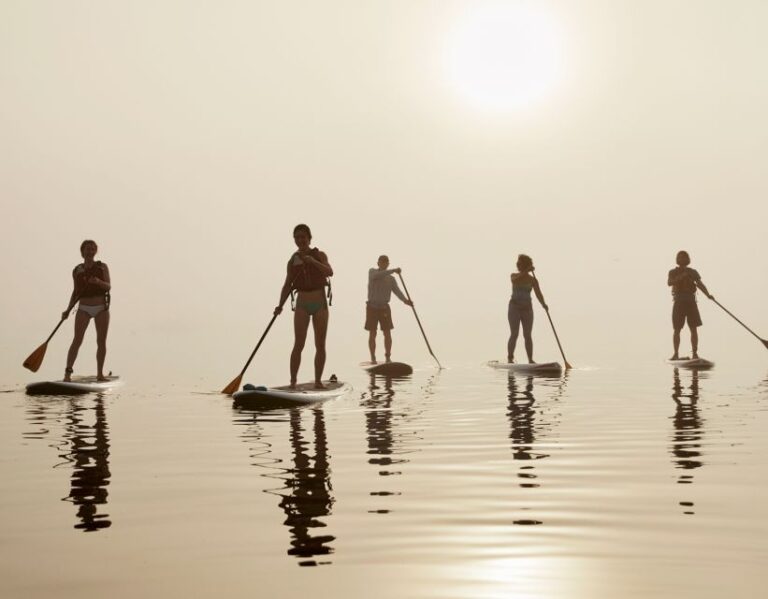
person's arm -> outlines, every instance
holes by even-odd
[[[676,285],[686,280],[691,278],[691,274],[687,268],[675,268],[670,271],[668,277],[668,286]]]
[[[383,278],[394,273],[401,273],[401,268],[388,269],[384,270],[376,268],[369,269],[369,280],[371,280]]]
[[[72,309],[77,302],[79,297],[77,282],[78,268],[77,270],[77,266],[72,272],[73,284],[73,289],[68,302],[67,307],[62,313],[61,316],[62,320],[67,319]]]
[[[320,270],[322,274],[328,277],[333,276],[333,270],[328,260],[327,255],[323,252],[318,252],[319,259],[316,259],[309,254],[302,256],[303,261],[308,264],[312,264]]]
[[[94,276],[89,278],[88,283],[96,286],[106,292],[110,291],[111,287],[111,280],[109,270],[106,264],[102,263],[103,269],[104,279],[99,278]]]
[[[291,266],[291,261],[288,262],[287,268],[286,277],[283,285],[281,289],[279,302],[273,313],[276,315],[280,314],[282,311],[282,307],[290,294],[292,289],[293,283],[292,273]]]
[[[705,285],[701,279],[702,278],[698,278],[696,279],[695,280],[695,284],[697,288],[701,290],[704,294],[704,295],[710,299],[714,299],[714,298]]]
[[[391,277],[391,290],[401,301],[407,305],[412,306],[413,304],[403,293],[400,289],[395,279]],[[398,268],[394,270],[399,270]]]
[[[534,279],[533,284],[533,288],[536,296],[538,300],[544,309],[548,312],[548,306],[545,301],[542,293],[538,279]]]

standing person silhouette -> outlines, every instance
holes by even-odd
[[[679,360],[680,333],[686,322],[690,330],[692,358],[698,359],[698,327],[703,325],[696,300],[696,290],[700,289],[709,299],[714,299],[702,281],[700,275],[696,270],[689,267],[691,260],[687,251],[678,251],[676,258],[677,267],[668,272],[668,286],[672,288],[673,304],[672,316],[673,330],[673,348],[674,352],[671,360]]]
[[[105,263],[94,260],[99,247],[94,240],[84,240],[79,248],[84,261],[73,269],[73,290],[67,307],[61,315],[62,319],[67,319],[74,305],[79,302],[75,317],[74,337],[68,352],[64,378],[66,382],[70,381],[76,359],[90,320],[94,320],[97,336],[97,377],[100,382],[108,380],[103,371],[106,354],[106,342],[110,319],[109,309],[111,282],[109,270]]]
[[[522,323],[526,351],[529,363],[534,364],[533,353],[532,328],[534,319],[533,314],[531,292],[533,291],[544,310],[548,309],[541,291],[538,280],[531,275],[534,270],[532,259],[528,256],[520,253],[516,266],[518,271],[511,274],[512,292],[508,307],[508,317],[510,329],[510,335],[508,343],[507,358],[509,363],[514,363],[514,354],[520,327]]]
[[[325,293],[325,287],[329,285],[328,278],[334,274],[326,254],[318,249],[310,247],[312,236],[310,229],[306,224],[298,224],[293,231],[294,241],[298,249],[288,261],[286,278],[280,294],[280,301],[274,312],[275,316],[282,312],[282,306],[293,290],[297,291],[294,319],[294,330],[295,340],[290,359],[290,387],[295,388],[303,350],[310,322],[312,321],[316,351],[314,365],[316,389],[323,389],[322,376],[326,360],[326,339],[329,316],[328,303]]]
[[[404,303],[409,306],[414,305],[401,291],[392,273],[401,273],[401,268],[389,269],[389,257],[382,254],[378,259],[376,268],[369,269],[368,278],[368,298],[366,304],[366,318],[364,327],[369,333],[369,349],[372,363],[377,363],[376,356],[376,345],[377,327],[381,328],[384,337],[385,359],[387,363],[391,362],[391,356],[392,342],[391,331],[394,327],[391,314],[390,302],[392,292]]]

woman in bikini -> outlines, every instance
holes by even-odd
[[[281,291],[279,304],[273,313],[278,314],[282,311],[282,306],[294,289],[297,291],[294,319],[294,328],[295,340],[290,360],[290,387],[295,388],[301,360],[301,354],[305,344],[309,325],[311,320],[313,328],[316,351],[314,363],[315,377],[315,388],[323,389],[322,376],[326,359],[325,345],[329,314],[325,288],[328,284],[328,278],[334,274],[325,253],[316,248],[310,248],[312,236],[309,227],[303,223],[294,227],[293,238],[298,249],[288,261],[286,278]]]
[[[97,377],[99,381],[107,380],[103,372],[106,350],[106,341],[110,318],[109,311],[110,291],[111,287],[109,269],[105,263],[93,260],[99,248],[94,240],[84,240],[80,247],[83,263],[76,266],[72,273],[74,285],[68,306],[62,314],[62,319],[66,319],[74,306],[79,302],[74,325],[74,337],[68,352],[64,381],[70,381],[76,358],[90,320],[94,320],[97,337]]]
[[[529,363],[533,364],[533,344],[532,337],[533,313],[531,293],[534,292],[543,309],[548,310],[537,279],[532,275],[534,268],[532,260],[528,255],[520,254],[516,265],[519,272],[511,273],[512,293],[508,308],[508,317],[511,334],[508,343],[508,362],[513,364],[515,348],[521,323],[522,325],[526,351]]]

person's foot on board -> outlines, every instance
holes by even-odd
[[[508,364],[514,364],[514,357],[512,356],[508,356],[507,361]]]
[[[102,382],[106,382],[110,379],[102,374],[97,376],[97,381]]]
[[[385,361],[386,363],[390,363],[392,362],[391,357],[392,356],[389,355],[385,356]]]
[[[674,361],[679,360],[679,357],[677,353],[675,353],[670,359],[670,361]]]
[[[322,390],[326,389],[326,388],[321,381],[315,381],[314,388],[317,390]]]
[[[692,359],[699,359],[699,356],[697,352],[693,352],[692,355]]]
[[[65,370],[65,374],[63,378],[64,383],[65,382],[71,382],[71,376],[73,372],[73,368],[66,368]]]
[[[289,389],[294,390],[297,388],[297,384],[295,380],[293,381],[291,381],[289,385]]]

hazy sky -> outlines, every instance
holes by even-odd
[[[30,380],[20,361],[48,334],[66,303],[81,239],[95,238],[113,276],[113,320],[108,367],[137,379],[167,375],[225,383],[236,374],[272,313],[292,247],[291,229],[306,221],[335,268],[328,371],[342,373],[367,357],[363,318],[367,270],[383,252],[402,268],[438,357],[446,364],[479,363],[504,356],[509,275],[519,251],[531,254],[571,362],[598,366],[628,359],[659,360],[669,355],[670,301],[665,279],[677,249],[686,248],[715,296],[768,337],[767,193],[768,4],[763,1],[597,1],[506,2],[394,1],[255,2],[149,1],[117,2],[5,0],[0,6],[0,183],[4,293],[0,300],[0,372],[7,383]],[[764,361],[759,344],[705,299],[702,353],[718,361],[737,356]],[[288,313],[279,320],[253,369],[270,383],[286,377],[292,327]],[[429,361],[412,317],[402,305],[394,305],[396,357],[422,365]],[[53,340],[40,376],[61,375],[70,328]],[[542,311],[534,327],[540,361],[558,357]],[[92,333],[78,364],[78,372],[94,371]],[[308,353],[301,378],[310,378]]]

